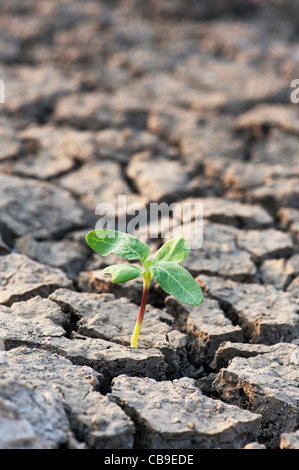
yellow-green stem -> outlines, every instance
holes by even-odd
[[[150,284],[150,279],[145,273],[142,275],[143,279],[143,292],[141,304],[134,330],[131,340],[131,347],[136,348],[137,348],[138,343],[138,339],[142,324],[148,296]]]

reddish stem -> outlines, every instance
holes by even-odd
[[[149,285],[144,285],[144,288],[139,312],[135,326],[131,341],[131,347],[137,348],[138,339],[142,324],[148,297],[149,289]]]
[[[144,315],[145,310],[147,302],[149,292],[149,288],[144,287],[143,293],[140,308],[139,313],[137,318],[137,322],[141,325],[143,321]]]

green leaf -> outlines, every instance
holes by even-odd
[[[105,256],[113,252],[122,245],[125,241],[125,234],[117,231],[109,230],[101,229],[103,230],[97,230],[89,232],[86,236],[86,240],[88,245],[96,252],[103,256]]]
[[[129,234],[125,234],[125,242],[118,248],[113,252],[123,258],[130,260],[143,260],[147,258],[149,254],[150,250],[148,245],[141,241],[137,238]]]
[[[191,305],[198,305],[202,303],[203,299],[203,295],[200,287],[189,272],[180,265],[172,262],[153,262],[150,268],[152,274],[154,278],[162,288],[163,290],[172,295],[181,302]]]
[[[102,256],[105,256],[113,252],[123,258],[130,260],[145,260],[149,254],[150,250],[148,246],[137,238],[129,234],[115,231],[102,229],[103,230],[96,230],[88,233],[86,237],[86,241],[91,248]]]
[[[170,261],[176,263],[181,263],[188,255],[190,248],[190,243],[183,238],[173,238],[165,243],[157,252],[156,257],[159,261]]]
[[[108,267],[104,269],[103,273],[106,275],[112,275],[112,282],[117,283],[122,283],[136,278],[142,275],[142,270],[137,267],[132,265],[126,264],[121,264],[117,265],[113,265]]]

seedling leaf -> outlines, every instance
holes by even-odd
[[[101,229],[103,230],[96,230],[89,232],[86,236],[86,240],[88,245],[96,252],[103,256],[105,256],[113,252],[122,245],[125,241],[125,234],[117,231],[109,230]]]
[[[190,248],[190,243],[183,238],[174,238],[169,240],[160,248],[156,254],[156,259],[163,262],[169,261],[175,263],[181,263],[188,255]]]
[[[119,264],[117,265],[113,265],[108,267],[104,269],[103,273],[106,275],[112,275],[112,277],[111,281],[115,283],[122,283],[136,278],[142,275],[142,270],[137,267],[132,265],[126,264]]]
[[[125,239],[124,243],[119,246],[114,252],[123,258],[130,260],[144,260],[148,257],[150,250],[148,245],[147,245],[137,238],[129,234],[125,234]]]
[[[153,276],[156,281],[166,292],[172,295],[181,302],[191,305],[198,305],[202,303],[203,299],[203,295],[200,287],[187,270],[178,264],[171,262],[155,262],[151,265],[150,269]]]

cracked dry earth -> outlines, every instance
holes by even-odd
[[[298,15],[296,0],[279,1],[153,0],[83,1],[49,0],[2,0],[0,7],[0,77],[6,84],[6,103],[0,105],[0,448],[176,448],[192,449],[201,448],[299,448],[299,105],[290,104],[290,82],[298,75]],[[84,235],[95,226],[94,208],[102,199],[116,204],[118,194],[126,194],[128,202],[204,202],[204,240],[202,248],[191,251],[184,263],[203,289],[206,298],[200,307],[184,306],[152,284],[138,351],[129,347],[143,288],[139,279],[115,286],[101,273],[104,267],[121,259],[96,256],[86,245]],[[150,244],[153,251],[164,241],[162,236]]]

